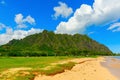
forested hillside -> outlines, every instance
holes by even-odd
[[[111,55],[112,53],[107,47],[93,40],[86,35],[77,34],[73,35],[63,34],[56,34],[52,32],[49,32],[45,30],[41,33],[32,35],[26,37],[26,38],[19,40],[13,40],[8,43],[9,44],[3,45],[0,47],[0,55],[3,56],[63,56],[67,55],[69,56],[71,55],[76,56],[80,55],[84,56],[95,55]]]

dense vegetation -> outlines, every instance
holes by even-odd
[[[56,34],[52,32],[49,32],[45,30],[41,33],[28,36],[26,38],[19,40],[13,40],[8,43],[8,44],[0,46],[0,55],[3,56],[67,56],[65,55],[69,56],[73,55],[74,56],[82,56],[80,55],[84,56],[89,55],[87,56],[92,55],[112,55],[112,53],[108,48],[101,44],[100,44],[97,42],[91,39],[86,35],[74,34],[75,35],[61,34]]]
[[[120,56],[120,53],[113,53],[113,56]]]

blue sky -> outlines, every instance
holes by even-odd
[[[118,0],[71,0],[23,0],[25,1],[19,0],[0,0],[0,45],[5,44],[8,42],[13,39],[20,39],[32,34],[38,33],[43,31],[44,30],[54,31],[56,33],[60,33],[65,34],[63,33],[72,34],[78,33],[82,34],[85,34],[92,38],[93,39],[105,45],[111,49],[112,51],[117,53],[120,52],[120,5],[120,1]]]

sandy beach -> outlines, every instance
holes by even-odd
[[[70,61],[75,62],[79,64],[77,64],[70,70],[66,70],[65,72],[57,74],[53,76],[49,76],[43,75],[39,74],[41,75],[36,76],[34,80],[119,80],[114,76],[113,76],[109,70],[101,65],[101,62],[103,62],[106,60],[102,57],[98,57],[100,58],[90,58],[74,59]]]

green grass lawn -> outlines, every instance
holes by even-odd
[[[32,68],[32,70],[28,71],[32,74],[24,76],[20,77],[22,76],[18,76],[15,78],[15,75],[13,75],[14,77],[8,77],[12,80],[21,80],[21,79],[25,80],[29,80],[29,78],[33,77],[33,74],[31,72],[35,72],[35,71],[39,72],[41,68],[43,68],[49,66],[50,66],[51,63],[57,63],[55,62],[66,60],[74,58],[72,57],[63,56],[59,57],[0,57],[0,74],[4,71],[9,69],[12,68],[18,68],[25,67]],[[6,80],[6,76],[1,80]]]
[[[47,66],[51,63],[64,60],[73,58],[71,57],[66,57],[62,56],[64,57],[0,57],[0,71],[11,68],[24,67],[29,67],[34,69],[38,68],[42,68]]]
[[[23,67],[32,68],[31,70],[25,70],[31,74],[27,75],[21,76],[22,75],[24,71],[19,71],[17,74],[16,76],[16,74],[12,75],[6,78],[6,75],[2,77],[2,79],[0,80],[7,80],[7,78],[9,78],[9,80],[32,80],[32,77],[33,79],[36,75],[36,73],[40,74],[40,73],[48,75],[51,75],[62,72],[66,69],[70,69],[76,64],[71,62],[70,63],[66,63],[61,65],[57,64],[57,65],[48,70],[41,70],[48,66],[51,66],[51,63],[58,63],[56,62],[60,61],[76,58],[84,58],[80,56],[76,57],[68,56],[70,57],[65,56],[61,56],[59,57],[0,57],[0,74],[1,74],[6,70],[13,68],[19,68]],[[95,57],[97,56],[93,56],[91,57]]]

